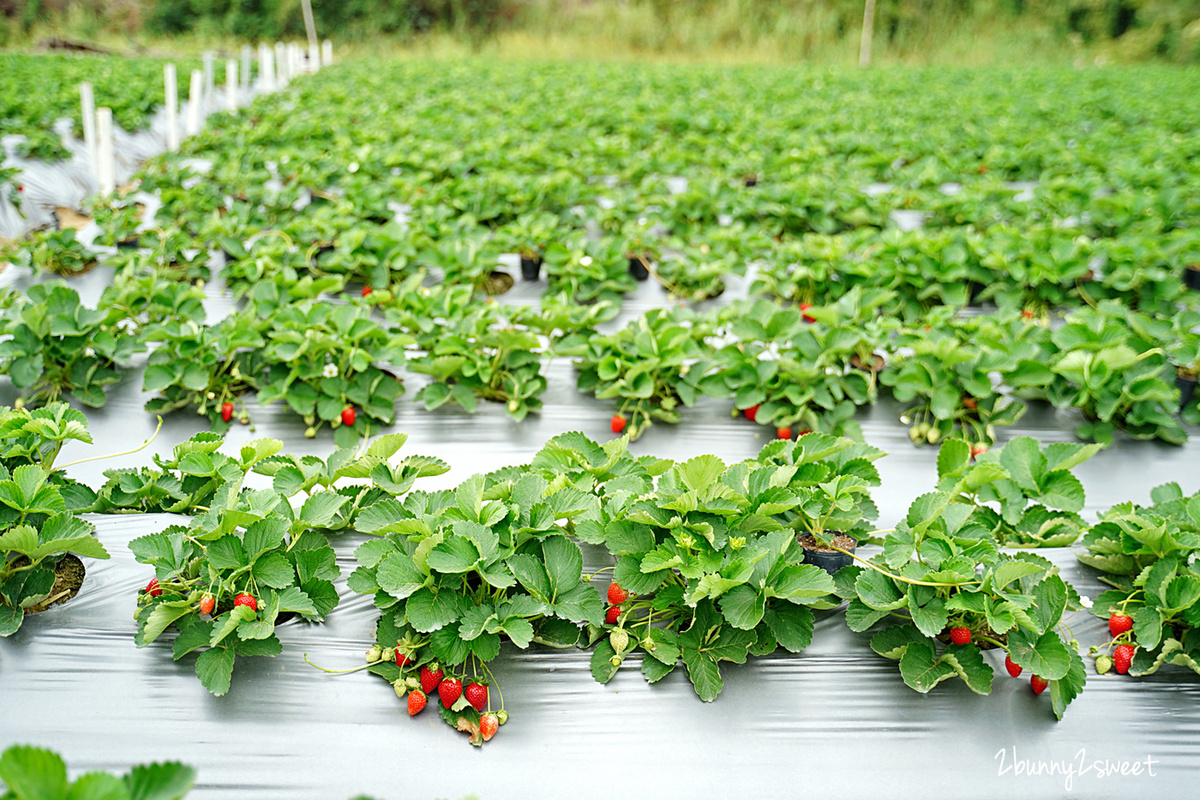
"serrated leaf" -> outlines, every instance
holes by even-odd
[[[1069,670],[1071,662],[1067,648],[1055,631],[1047,631],[1039,636],[1021,628],[1017,628],[1008,636],[1009,655],[1014,662],[1033,673],[1049,681],[1056,680],[1065,676]]]
[[[222,647],[215,647],[206,651],[199,656],[196,663],[196,673],[202,684],[210,693],[218,697],[226,694],[230,686],[235,657],[232,650]]]
[[[769,605],[763,619],[781,647],[790,652],[797,653],[808,647],[811,641],[815,624],[815,617],[810,609],[789,603],[777,603]]]
[[[27,746],[8,747],[0,757],[0,777],[19,800],[65,800],[68,786],[66,766],[60,756],[48,750]]]

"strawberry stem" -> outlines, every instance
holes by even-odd
[[[307,654],[304,654],[304,660],[308,665],[325,673],[330,674],[348,674],[372,667],[378,664],[385,663],[387,659],[382,659],[364,664],[354,668],[339,670],[328,669],[312,663],[308,658]]]

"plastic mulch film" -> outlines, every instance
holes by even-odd
[[[1033,696],[1028,680],[1008,678],[1000,652],[984,654],[996,673],[991,696],[977,696],[955,680],[922,695],[906,687],[894,664],[870,651],[869,635],[850,632],[840,612],[819,612],[812,645],[800,654],[777,653],[722,667],[725,689],[713,703],[700,702],[680,669],[654,686],[643,681],[635,654],[609,685],[591,678],[588,651],[505,647],[493,665],[511,718],[488,745],[478,750],[429,711],[412,719],[387,683],[365,672],[330,677],[305,664],[303,656],[327,668],[362,665],[378,614],[370,599],[346,589],[360,534],[330,538],[341,565],[340,604],[320,626],[294,621],[281,625],[282,656],[240,660],[228,696],[211,697],[194,676],[194,655],[173,662],[169,640],[139,650],[133,643],[136,596],[152,574],[128,552],[130,539],[165,528],[179,517],[136,516],[92,517],[112,559],[86,562],[88,577],[75,600],[28,619],[16,634],[0,642],[0,748],[24,742],[57,749],[73,770],[126,770],[131,763],[178,759],[198,769],[196,800],[267,798],[338,800],[364,794],[377,798],[680,797],[694,796],[821,797],[909,796],[934,790],[964,798],[1186,796],[1200,767],[1200,675],[1175,667],[1138,679],[1090,673],[1087,687],[1056,723],[1047,696]],[[517,424],[497,404],[482,403],[474,416],[449,406],[427,413],[412,398],[423,377],[408,374],[393,429],[410,435],[400,455],[428,454],[449,462],[451,473],[420,483],[423,490],[454,486],[475,473],[527,462],[551,436],[574,429],[600,441],[608,439],[612,405],[578,393],[569,359],[550,363],[544,409]],[[1193,492],[1200,477],[1200,440],[1194,436],[1184,447],[1122,440],[1074,470],[1087,488],[1086,518],[1120,501],[1148,502],[1151,487],[1174,480]],[[894,403],[886,400],[859,415],[866,440],[890,453],[878,463],[883,485],[872,493],[887,528],[936,483],[936,447],[913,448]],[[730,463],[756,455],[768,428],[731,418],[727,402],[703,399],[675,426],[656,424],[630,449],[679,460],[710,452]],[[61,461],[130,449],[155,431],[136,366],[111,390],[105,407],[87,410],[94,446],[70,445]],[[288,453],[326,455],[334,449],[329,433],[305,440],[303,422],[279,403],[262,409],[249,404],[254,429],[236,424],[227,435],[226,453],[252,438],[279,437]],[[208,425],[203,417],[182,412],[168,417],[155,443],[139,454],[71,467],[69,475],[97,487],[106,468],[141,466]],[[1018,426],[1000,432],[1001,442],[1023,433],[1045,441],[1073,441],[1072,415],[1034,406]],[[1067,548],[1042,551],[1084,595],[1095,597],[1103,587]],[[1070,623],[1083,649],[1108,639],[1103,621],[1081,612]],[[617,325],[668,298],[650,282],[629,298]],[[91,304],[106,280],[104,267],[74,282]],[[534,302],[543,284],[519,284],[505,302]],[[209,314],[217,318],[231,306],[214,280]],[[603,552],[584,547],[589,571],[607,564]],[[0,403],[11,403],[12,387],[0,384]]]

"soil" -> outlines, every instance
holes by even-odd
[[[885,365],[885,361],[883,357],[877,354],[872,354],[873,362],[870,366],[864,364],[862,358],[857,354],[853,354],[850,359],[849,363],[852,368],[877,374],[882,371]]]
[[[80,230],[90,223],[92,218],[77,212],[73,208],[62,206],[55,207],[55,216],[57,223],[59,229],[70,229]]]
[[[503,294],[512,289],[514,282],[513,277],[506,272],[494,271],[489,274],[484,286],[484,289],[489,296],[494,296]]]
[[[799,543],[806,549],[818,552],[833,553],[838,551],[826,546],[809,533],[802,536],[798,536]],[[833,544],[837,547],[847,551],[852,551],[856,548],[857,544],[856,540],[842,533],[838,533],[833,539]]]
[[[67,553],[58,562],[55,568],[55,580],[48,599],[25,610],[26,614],[38,613],[58,604],[64,603],[76,596],[81,588],[85,575],[85,569],[80,559],[73,554]]]

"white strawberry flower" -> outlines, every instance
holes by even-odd
[[[336,378],[338,375],[338,369],[336,365],[332,363],[324,365],[323,372],[323,377],[328,378]]]
[[[764,361],[775,361],[779,360],[781,356],[778,345],[774,342],[770,342],[764,350],[757,355],[757,360]]]
[[[590,266],[593,262],[593,258],[589,255],[585,255],[580,258],[580,264],[585,267]]]
[[[1089,597],[1081,595],[1080,600],[1082,606],[1087,609],[1091,609],[1094,605],[1092,600]]]

